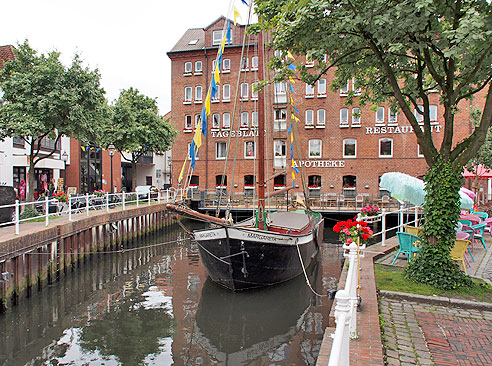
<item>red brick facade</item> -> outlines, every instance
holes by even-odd
[[[290,138],[286,135],[291,120],[286,101],[292,97],[294,106],[299,110],[299,122],[294,122],[295,136],[295,161],[299,166],[304,165],[303,171],[307,181],[309,176],[321,176],[321,193],[342,193],[344,183],[353,182],[343,176],[356,176],[356,193],[378,194],[379,177],[386,171],[400,171],[415,176],[422,176],[428,168],[424,158],[418,155],[418,148],[415,136],[410,125],[401,112],[393,123],[389,119],[389,105],[382,105],[384,112],[380,121],[376,122],[376,112],[366,105],[360,112],[360,124],[353,123],[352,110],[358,107],[356,97],[352,106],[344,106],[345,96],[340,91],[334,92],[329,89],[334,76],[332,72],[323,77],[326,81],[326,92],[317,84],[314,88],[312,96],[308,95],[305,82],[296,81],[293,85],[296,94],[287,91],[284,103],[276,103],[273,84],[264,89],[266,134],[274,139],[283,139],[286,144],[286,186],[292,186],[290,163]],[[251,39],[244,51],[249,63],[247,71],[239,71],[244,27],[232,27],[232,45],[226,45],[222,59],[230,59],[230,72],[222,70],[220,77],[220,96],[217,102],[211,102],[211,114],[208,119],[208,133],[200,149],[195,171],[200,189],[215,189],[217,177],[224,172],[224,160],[216,159],[218,142],[227,142],[231,131],[246,137],[239,137],[237,159],[234,181],[232,182],[233,163],[236,138],[230,140],[229,160],[226,171],[228,187],[236,186],[234,190],[241,193],[244,189],[246,175],[252,175],[255,168],[254,160],[245,157],[245,143],[253,141],[256,130],[252,125],[252,112],[257,110],[257,102],[252,99],[251,84],[258,78],[257,73],[252,67],[252,57],[257,55],[256,39]],[[172,61],[172,121],[179,133],[173,148],[173,166],[172,183],[176,186],[181,167],[194,134],[195,116],[201,113],[212,74],[212,64],[217,54],[218,46],[212,46],[213,32],[222,29],[226,19],[220,18],[205,29],[189,29],[168,55]],[[469,102],[463,102],[457,116],[454,140],[456,144],[470,133]],[[431,95],[431,104],[436,108],[432,132],[438,147],[443,135],[443,109],[439,104],[439,94]],[[265,149],[267,178],[284,169],[274,167],[274,146],[271,138],[267,138]],[[235,94],[242,83],[248,83],[249,87],[247,101],[237,103],[232,121]],[[274,130],[276,109],[287,109],[287,119],[281,131]],[[344,143],[345,139],[356,140],[356,156],[344,156]],[[321,157],[313,156],[314,150],[310,153],[309,140],[321,140]],[[392,155],[380,157],[380,139],[392,139],[385,144]],[[243,129],[239,127],[242,112],[249,112],[248,127]],[[224,129],[223,124],[224,113],[231,113],[231,129]],[[220,114],[220,128],[212,129],[213,113]],[[223,84],[230,84],[230,101],[224,99]],[[195,99],[197,86],[202,86],[202,102]],[[317,122],[318,110],[324,110],[324,125]],[[192,101],[185,102],[185,91],[187,87],[191,88]],[[342,108],[347,108],[347,123],[341,123]],[[191,116],[192,128],[185,128],[186,114]],[[196,71],[196,61],[201,61],[203,72]],[[265,78],[272,79],[273,71],[265,70]],[[306,113],[307,109],[313,112],[312,125]],[[273,54],[273,50],[265,48],[266,59]],[[273,190],[274,180],[269,180],[267,191]],[[316,184],[312,177],[308,184]],[[295,184],[301,184],[298,177]],[[352,89],[352,81],[348,86]]]

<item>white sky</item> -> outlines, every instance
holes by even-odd
[[[222,15],[227,16],[231,5],[229,0],[87,0],[83,1],[65,0],[13,0],[2,2],[1,9],[2,15],[0,23],[0,45],[16,45],[28,39],[30,46],[42,54],[55,49],[60,52],[62,61],[68,65],[76,52],[80,54],[86,65],[93,69],[98,68],[102,77],[101,82],[110,103],[118,97],[121,90],[131,87],[137,88],[140,92],[157,100],[161,115],[170,111],[171,95],[170,75],[171,63],[166,54],[177,42],[187,29],[206,27]],[[241,14],[241,24],[246,21],[248,8],[238,0],[232,2]]]

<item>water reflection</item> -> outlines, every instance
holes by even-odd
[[[119,254],[99,255],[84,263],[74,272],[70,272],[52,285],[0,316],[0,365],[208,365],[212,364],[235,365],[311,365],[315,363],[331,304],[330,300],[316,298],[307,287],[302,277],[273,288],[235,294],[226,291],[209,282],[199,258],[196,246],[188,241],[181,241],[186,235],[176,226],[159,235],[132,245],[145,247]],[[312,267],[312,282],[317,291],[323,293],[336,285],[340,269],[340,255],[334,246],[324,244],[318,265]]]

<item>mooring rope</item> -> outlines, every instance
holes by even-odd
[[[306,281],[306,282],[308,286],[315,295],[319,297],[328,297],[328,295],[326,295],[320,294],[315,291],[311,285],[311,284],[307,275],[305,267],[303,262],[298,243],[296,243],[296,245],[300,261],[303,271]]]

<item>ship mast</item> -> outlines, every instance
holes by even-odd
[[[264,217],[265,209],[265,121],[264,98],[264,91],[259,89],[258,98],[258,135],[257,160],[258,172],[257,176],[258,210],[257,214],[258,222],[258,228],[266,230]],[[261,30],[258,35],[258,78],[262,81],[264,78],[264,56],[263,33]]]

